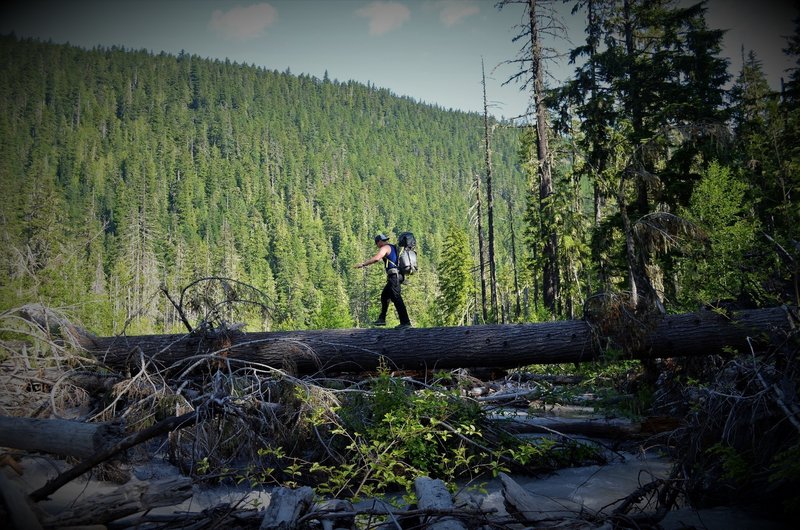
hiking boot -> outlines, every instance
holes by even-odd
[[[412,326],[413,325],[409,322],[410,323],[402,323],[396,326],[395,329],[402,329],[411,328]]]
[[[377,320],[370,323],[374,326],[385,326],[386,324],[385,320]]]

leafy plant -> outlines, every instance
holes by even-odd
[[[549,470],[593,457],[591,449],[568,441],[540,439],[527,441],[489,429],[484,412],[476,402],[463,398],[457,386],[451,389],[436,383],[428,385],[415,381],[393,377],[383,362],[376,376],[358,388],[347,389],[339,405],[307,416],[307,429],[315,430],[327,453],[320,459],[307,452],[302,454],[279,447],[266,447],[259,450],[260,466],[253,466],[241,480],[248,479],[252,482],[268,482],[286,485],[313,484],[319,494],[357,499],[367,497],[401,494],[412,498],[414,478],[423,475],[440,478],[455,488],[456,482],[476,483],[481,477],[495,476],[498,472],[519,469]],[[450,381],[442,376],[440,382]]]
[[[718,443],[706,449],[707,456],[717,458],[723,470],[722,478],[740,484],[745,482],[749,477],[751,473],[751,463],[739,452],[735,448]]]

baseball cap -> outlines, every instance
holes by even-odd
[[[389,239],[387,236],[381,233],[375,236],[374,239],[375,242],[382,241],[388,241]]]

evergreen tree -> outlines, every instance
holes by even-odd
[[[735,148],[732,158],[741,170],[743,178],[748,185],[747,201],[758,221],[755,225],[761,232],[748,256],[754,263],[742,269],[743,282],[753,277],[752,270],[771,271],[771,276],[762,279],[762,288],[767,288],[781,303],[796,303],[800,298],[800,286],[795,230],[800,218],[794,194],[800,183],[797,174],[800,167],[800,149],[798,149],[800,114],[791,84],[781,93],[772,92],[767,83],[759,60],[753,52],[749,52],[743,61],[742,69],[731,91],[731,100]],[[800,57],[796,34],[790,38],[785,52]],[[762,302],[765,295],[757,291],[751,287],[747,294]]]
[[[572,56],[588,55],[587,61],[564,92],[577,106],[578,114],[587,118],[581,123],[582,146],[589,154],[588,175],[592,178],[598,191],[604,190],[616,203],[616,211],[597,227],[593,253],[599,258],[607,252],[608,244],[621,245],[624,266],[633,301],[647,305],[661,305],[651,277],[653,268],[659,266],[638,241],[634,231],[642,232],[649,225],[638,221],[657,210],[673,211],[687,200],[699,170],[712,159],[724,125],[723,86],[727,80],[726,62],[718,57],[721,47],[722,32],[708,29],[705,23],[705,2],[679,9],[667,1],[642,2],[610,0],[606,2],[579,2],[575,8],[588,7],[589,17],[587,44],[577,49]],[[601,282],[619,275],[619,262],[604,260],[600,267]],[[607,239],[614,233],[613,224],[620,230],[622,238]],[[600,13],[605,22],[599,25],[596,13]]]
[[[702,243],[693,245],[686,258],[680,259],[679,303],[685,308],[694,308],[699,303],[715,303],[721,300],[757,300],[763,302],[762,283],[764,279],[764,269],[752,261],[753,250],[757,243],[756,238],[760,229],[758,221],[752,217],[752,209],[749,204],[747,183],[733,173],[729,168],[712,163],[692,193],[689,205],[683,214],[703,229],[706,235]]]
[[[800,11],[794,20],[795,26],[794,33],[787,38],[787,44],[783,51],[787,55],[795,58],[795,66],[788,71],[789,78],[784,87],[784,97],[796,108],[800,101]]]
[[[472,306],[475,293],[473,274],[475,268],[467,235],[464,230],[452,223],[446,236],[442,260],[438,267],[439,275],[439,281],[437,301],[437,324],[442,325],[465,325],[469,323],[474,309]]]

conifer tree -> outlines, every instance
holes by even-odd
[[[474,298],[474,283],[472,277],[472,272],[474,265],[466,233],[454,224],[451,224],[447,233],[442,261],[439,265],[439,281],[437,303],[437,323],[441,325],[467,325],[471,319],[472,309],[471,305]]]
[[[688,258],[682,259],[679,269],[680,275],[679,303],[688,308],[696,307],[698,303],[713,303],[719,300],[757,300],[762,297],[761,287],[764,268],[757,266],[753,261],[759,227],[758,219],[753,218],[748,199],[747,183],[728,168],[712,162],[694,190],[688,207],[683,214],[705,231],[705,238],[698,244],[694,244]]]
[[[714,151],[724,130],[723,85],[727,81],[726,62],[718,57],[723,32],[707,29],[704,2],[685,8],[677,8],[669,1],[639,2],[623,0],[579,2],[577,7],[586,6],[590,12],[588,44],[576,50],[573,55],[588,54],[586,66],[582,67],[566,91],[578,105],[579,113],[587,118],[581,126],[595,181],[604,184],[616,202],[617,214],[607,220],[621,228],[624,260],[631,296],[637,304],[661,305],[649,272],[656,265],[634,232],[643,233],[647,225],[638,222],[657,209],[672,211],[686,202],[697,173],[719,153]],[[598,10],[607,22],[599,27],[592,16]],[[601,277],[610,277],[613,268],[604,265]],[[605,251],[595,245],[595,255],[600,256]],[[595,238],[607,247],[609,239]]]

